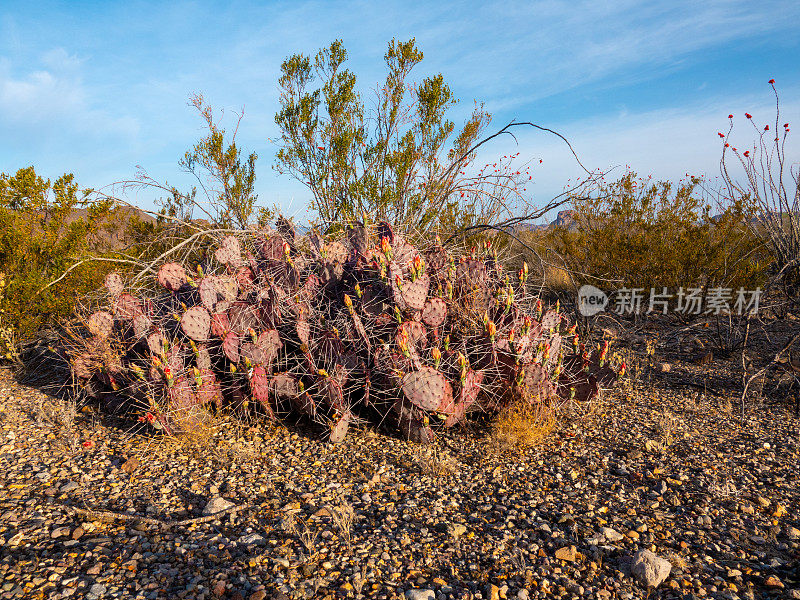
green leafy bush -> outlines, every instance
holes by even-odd
[[[84,260],[90,257],[105,254],[124,234],[125,225],[120,218],[125,213],[108,201],[90,201],[91,190],[80,190],[72,174],[65,174],[53,182],[36,174],[33,166],[18,170],[14,175],[0,174],[0,271],[3,281],[0,297],[0,328],[4,332],[0,339],[0,352],[5,359],[17,359],[16,344],[32,337],[39,329],[56,319],[71,316],[77,297],[82,297],[99,286],[106,272],[118,265],[112,261]],[[63,279],[52,285],[48,285],[63,274]]]
[[[713,286],[750,289],[762,284],[770,259],[769,251],[748,226],[754,214],[751,206],[741,200],[718,208],[718,214],[713,215],[711,205],[700,195],[700,179],[693,178],[675,186],[669,182],[640,179],[632,171],[615,182],[602,186],[593,196],[573,201],[572,221],[556,227],[547,234],[547,242],[563,257],[564,265],[573,275],[577,284],[588,283],[609,287],[667,288]]]

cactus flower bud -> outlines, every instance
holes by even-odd
[[[402,323],[403,321],[402,314],[397,306],[396,307],[395,305],[394,310],[395,317],[398,323]]]
[[[627,369],[626,363],[623,361],[620,365],[618,375],[620,378],[625,376],[626,371],[626,367]]]
[[[434,360],[434,366],[438,369],[440,364],[441,358],[441,352],[438,347],[434,347],[431,352],[431,354]]]
[[[344,294],[343,300],[345,305],[348,309],[348,310],[352,311],[353,307],[353,304],[351,299],[349,295],[348,294]]]
[[[526,315],[524,318],[523,331],[523,335],[527,335],[527,334],[530,330],[532,327],[532,321],[530,317]]]
[[[356,283],[354,289],[356,294],[359,299],[362,298],[363,294],[363,293],[360,287],[359,283]]]
[[[424,262],[419,254],[416,254],[412,262],[418,277],[422,275],[424,270]]]
[[[237,369],[235,364],[231,363],[229,367],[230,373],[235,373]]]
[[[395,283],[398,288],[402,291],[403,287],[402,279],[400,275],[401,274],[396,274],[395,277]]]
[[[486,329],[487,333],[492,341],[494,341],[497,331],[496,326],[494,322],[490,320],[486,325]]]
[[[252,339],[253,343],[256,343],[257,341],[257,336],[255,330],[251,327],[252,328],[248,328],[248,332]]]
[[[609,347],[609,342],[605,341],[600,352],[599,357],[600,365],[603,366]]]
[[[381,237],[381,250],[388,260],[391,260],[392,253],[392,249],[388,237]]]
[[[319,369],[318,372],[318,374],[324,378],[328,378],[329,376],[329,375],[325,369]]]
[[[467,367],[466,358],[460,351],[458,355],[458,360],[460,367],[460,381],[463,383],[466,379],[467,371]]]
[[[449,333],[444,339],[444,345],[445,351],[449,351],[450,347],[450,338]]]

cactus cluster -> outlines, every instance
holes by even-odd
[[[131,291],[116,272],[105,278],[107,305],[84,316],[81,343],[74,343],[70,352],[74,377],[89,395],[138,412],[141,421],[171,433],[195,427],[213,411],[230,410],[264,414],[273,419],[297,412],[321,424],[331,442],[343,439],[350,424],[362,420],[395,424],[406,439],[431,442],[438,427],[454,427],[472,410],[497,411],[510,401],[542,402],[554,396],[585,402],[619,376],[606,359],[606,349],[588,352],[557,307],[547,310],[528,290],[527,267],[514,274],[505,271],[490,243],[457,257],[437,240],[420,250],[387,224],[351,226],[340,240],[326,240],[315,232],[299,237],[288,220],[280,219],[276,228],[225,237],[195,265],[162,264],[147,288]]]

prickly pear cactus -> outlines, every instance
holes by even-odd
[[[262,414],[274,419],[294,413],[317,422],[325,440],[341,442],[354,422],[392,423],[404,438],[421,442],[432,442],[439,427],[454,427],[474,410],[497,412],[507,401],[546,402],[553,398],[584,403],[617,380],[619,367],[608,356],[608,346],[587,349],[557,307],[546,309],[527,287],[527,268],[512,276],[503,269],[491,245],[465,253],[454,252],[437,241],[418,248],[388,224],[351,226],[337,239],[327,239],[313,231],[305,238],[299,237],[288,220],[280,218],[276,230],[249,231],[220,239],[200,265],[165,262],[142,288],[127,290],[125,279],[115,272],[105,278],[106,304],[83,316],[83,329],[69,341],[74,377],[92,397],[123,399],[143,423],[171,432],[193,428],[212,412],[232,410],[237,414]]]

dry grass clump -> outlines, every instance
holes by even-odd
[[[568,271],[562,267],[551,265],[547,265],[545,268],[545,275],[544,284],[547,289],[558,292],[567,291],[574,291],[575,287],[573,280]]]
[[[523,452],[541,443],[554,429],[556,422],[555,409],[550,401],[536,402],[530,403],[526,399],[511,403],[502,409],[493,423],[490,436],[491,445],[502,451]]]

